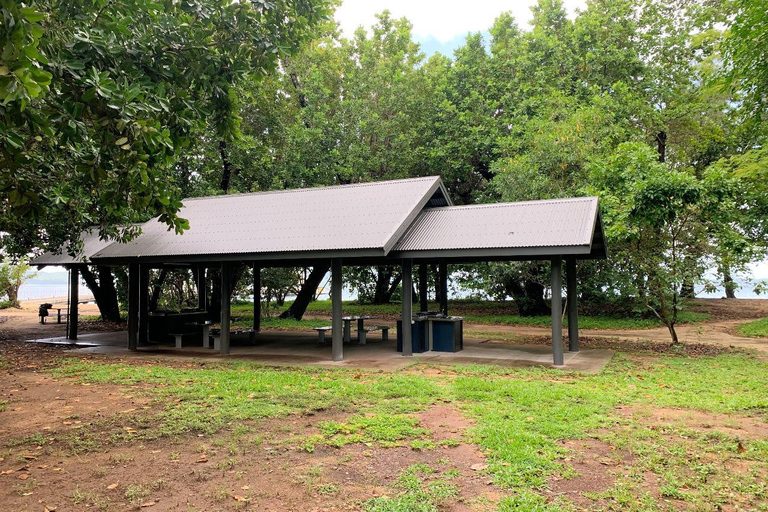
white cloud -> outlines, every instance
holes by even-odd
[[[444,43],[470,32],[484,31],[490,28],[494,20],[501,12],[511,11],[520,26],[526,28],[532,17],[530,6],[536,4],[535,0],[504,1],[500,0],[473,0],[469,2],[452,0],[344,0],[338,9],[335,16],[346,36],[350,36],[358,26],[370,27],[375,21],[375,14],[387,9],[397,18],[406,17],[413,25],[413,31],[415,39],[433,38]],[[564,4],[568,12],[572,17],[576,8],[583,8],[586,0],[565,0]]]

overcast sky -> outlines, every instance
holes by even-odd
[[[414,39],[422,44],[422,49],[428,56],[436,50],[451,55],[453,50],[462,44],[468,32],[488,31],[497,15],[505,11],[511,11],[521,28],[528,28],[528,24],[532,17],[530,6],[535,4],[536,0],[472,0],[459,2],[455,0],[344,0],[335,17],[346,36],[350,36],[358,26],[370,27],[375,21],[375,14],[388,9],[396,18],[405,17],[413,24]],[[573,17],[577,8],[584,8],[585,0],[563,0],[570,17]]]

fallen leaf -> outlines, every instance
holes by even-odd
[[[142,508],[152,507],[152,506],[156,505],[156,502],[154,501],[150,501],[148,502],[143,503],[139,506]]]
[[[18,477],[18,479],[23,480],[25,480],[29,478],[29,474],[23,473],[25,474],[20,474]]]
[[[245,485],[240,488],[243,490],[249,490],[251,486]]]
[[[0,472],[0,475],[7,475],[11,474],[15,472],[15,470],[8,470]]]
[[[45,512],[56,512],[57,508],[56,506],[51,507],[47,506],[45,506]]]
[[[208,462],[208,461],[207,457],[203,455],[204,456],[200,456],[200,458],[195,462],[199,463],[203,463]]]
[[[29,461],[34,460],[38,459],[37,458],[36,456],[31,455],[27,454],[29,455],[24,455],[23,458]]]
[[[740,453],[745,453],[746,451],[745,447],[743,446],[741,442],[738,442],[737,449],[739,454]]]
[[[482,463],[478,463],[471,465],[470,468],[475,471],[480,471],[484,470],[488,468],[488,464]]]
[[[117,488],[119,484],[119,482],[115,482],[107,486],[107,489],[111,490]]]
[[[240,502],[244,502],[248,501],[248,499],[240,495],[234,495],[233,497],[236,501]]]
[[[154,454],[161,453],[162,450],[152,450],[151,453]]]
[[[51,469],[54,471],[60,471],[63,469],[59,467],[56,467]]]
[[[44,465],[40,465],[39,464],[38,469],[45,469],[49,466],[46,464]]]

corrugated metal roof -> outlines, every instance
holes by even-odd
[[[488,249],[590,246],[596,225],[598,210],[598,199],[594,197],[448,207],[423,210],[409,230],[394,247],[393,252],[468,249]]]
[[[166,225],[155,220],[146,223],[140,236],[127,244],[113,244],[96,253],[93,258],[114,259],[142,257],[157,258],[186,256],[309,252],[366,249],[376,249],[384,256],[398,240],[436,191],[440,190],[448,199],[439,177],[425,177],[412,179],[235,195],[215,196],[185,200],[179,216],[189,220],[190,228],[181,235],[169,232]]]
[[[81,234],[81,238],[83,245],[81,252],[75,257],[70,256],[68,252],[68,247],[63,249],[60,255],[50,251],[46,252],[35,258],[30,263],[30,265],[68,265],[75,264],[90,263],[90,258],[99,251],[112,244],[112,240],[100,240],[98,231],[95,227],[92,231],[86,231]]]

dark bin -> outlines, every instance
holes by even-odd
[[[412,349],[413,353],[422,353],[428,351],[427,328],[427,321],[425,320],[415,320],[411,326],[412,328]],[[397,351],[402,352],[403,345],[402,338],[402,320],[397,320]]]
[[[457,352],[463,350],[463,319],[459,317],[450,317],[446,318],[432,318],[432,351],[453,352]]]

